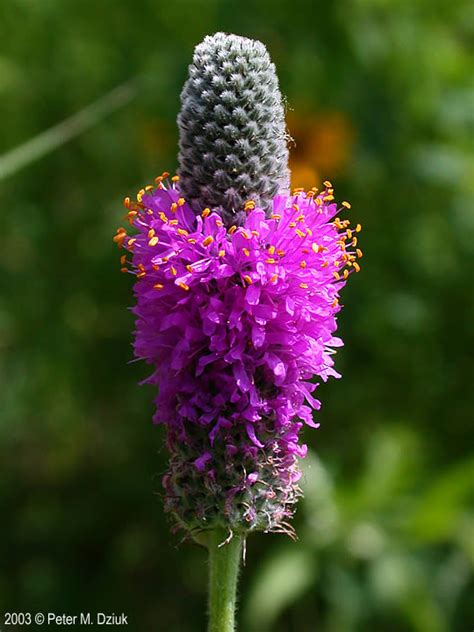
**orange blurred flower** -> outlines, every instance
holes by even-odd
[[[320,183],[321,178],[336,176],[344,171],[351,157],[355,133],[351,120],[343,112],[320,112],[317,116],[305,117],[296,116],[293,111],[288,114],[288,127],[291,135],[295,141],[290,153],[290,166],[292,173],[292,186],[302,186],[307,188]]]

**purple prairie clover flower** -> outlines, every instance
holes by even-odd
[[[181,526],[194,533],[220,527],[240,534],[255,530],[292,532],[288,522],[300,493],[298,461],[308,450],[299,437],[304,424],[317,428],[312,412],[320,408],[312,378],[340,377],[334,368],[333,354],[343,341],[335,336],[340,292],[351,273],[359,271],[358,224],[352,229],[349,221],[338,216],[351,206],[345,201],[338,209],[330,182],[326,181],[321,192],[316,189],[276,195],[266,212],[250,200],[244,206],[244,221],[227,227],[218,210],[191,208],[180,193],[178,175],[170,179],[167,173],[156,179],[157,185],[140,190],[136,202],[125,200],[133,235],[120,227],[113,241],[130,254],[121,256],[122,271],[135,275],[135,355],[154,367],[146,381],[157,387],[155,423],[165,425],[170,462],[163,480],[166,508]]]
[[[134,354],[154,368],[145,381],[157,387],[155,422],[165,426],[170,465],[163,477],[165,507],[177,525],[209,549],[209,632],[233,632],[239,558],[247,533],[257,530],[293,533],[290,519],[301,492],[299,462],[307,450],[300,437],[304,425],[319,427],[312,414],[321,404],[315,397],[316,378],[340,377],[334,368],[333,355],[342,342],[336,335],[339,294],[351,273],[359,271],[358,224],[352,229],[348,220],[339,218],[339,212],[351,206],[344,201],[338,210],[330,181],[324,182],[324,190],[290,190],[287,134],[283,103],[274,66],[263,43],[230,34],[216,32],[196,46],[182,93],[178,120],[179,133],[178,176],[163,174],[137,194],[137,201],[125,200],[132,235],[120,227],[113,240],[126,252],[121,257],[122,271],[134,274],[136,330],[134,336]]]

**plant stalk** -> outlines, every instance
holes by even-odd
[[[209,580],[209,623],[208,632],[235,632],[235,624],[236,594],[239,567],[242,554],[242,540],[240,536],[234,535],[227,543],[223,544],[228,534],[224,530],[216,529],[209,534],[208,541],[210,582]]]

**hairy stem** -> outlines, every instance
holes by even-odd
[[[234,535],[228,542],[224,544],[227,534],[224,530],[216,529],[209,534],[208,544],[210,573],[209,590],[209,623],[208,632],[234,632],[235,626],[236,591],[240,561],[242,553],[242,537]]]

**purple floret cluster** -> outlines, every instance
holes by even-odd
[[[315,375],[324,381],[339,374],[334,370],[333,353],[343,342],[335,336],[340,292],[351,272],[359,270],[357,240],[360,224],[351,230],[348,220],[340,220],[329,181],[322,192],[297,190],[291,195],[276,195],[270,215],[248,201],[243,225],[225,226],[218,210],[203,209],[198,216],[180,195],[178,178],[169,179],[158,177],[156,186],[139,191],[136,203],[126,198],[127,216],[135,231],[131,234],[121,227],[113,239],[132,256],[121,256],[122,270],[135,275],[135,355],[155,367],[146,382],[157,386],[155,422],[166,426],[171,465],[163,480],[167,507],[181,525],[195,532],[221,524],[236,532],[257,529],[287,531],[298,493],[298,458],[304,457],[307,449],[298,436],[304,424],[317,428],[312,412],[321,405],[313,396]]]

